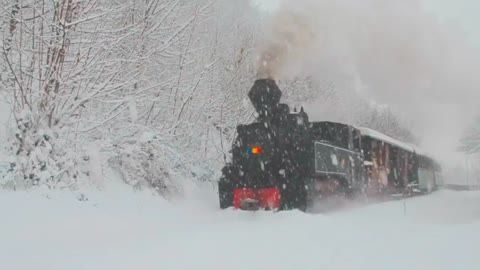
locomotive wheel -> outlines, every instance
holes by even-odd
[[[282,188],[282,194],[280,210],[292,210],[297,209],[304,212],[307,210],[307,192],[305,189],[305,185],[303,180],[297,179],[299,180],[294,179],[288,183],[284,184]]]
[[[309,187],[308,204],[308,210],[314,212],[323,212],[332,210],[345,204],[349,197],[353,195],[346,185],[345,181],[341,179],[332,177],[321,178],[313,179]]]
[[[234,192],[233,188],[231,184],[227,183],[222,179],[221,179],[218,184],[219,200],[221,209],[225,209],[233,206]]]

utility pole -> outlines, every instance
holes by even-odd
[[[465,154],[465,158],[466,172],[466,180],[467,188],[470,189],[469,184],[469,175],[468,160],[468,154]]]

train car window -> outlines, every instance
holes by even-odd
[[[322,138],[323,138],[328,141],[334,141],[335,137],[336,139],[335,132],[335,128],[334,130],[333,126],[327,124],[323,129],[322,127]]]
[[[349,127],[348,130],[348,136],[347,140],[348,144],[348,149],[350,150],[354,150],[353,139],[353,128]]]
[[[348,149],[352,150],[354,148],[353,143],[350,127],[346,125],[337,123],[325,122],[318,122],[320,123],[315,123],[311,125],[311,133],[314,139],[318,141],[328,142],[328,143],[339,147]]]
[[[342,127],[338,127],[338,130],[340,134],[340,136],[338,136],[338,145],[345,148],[350,149],[350,139],[349,128]]]
[[[359,152],[361,151],[361,135],[359,131],[355,129],[354,128],[353,135],[353,143],[354,151]]]

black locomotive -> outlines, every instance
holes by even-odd
[[[220,208],[232,207],[246,210],[267,209],[276,210],[299,209],[305,211],[315,199],[333,196],[352,196],[359,194],[374,196],[389,194],[412,194],[415,190],[430,191],[437,187],[440,167],[433,159],[418,154],[413,146],[395,140],[389,137],[371,130],[333,122],[310,122],[303,108],[298,111],[291,111],[288,105],[280,103],[282,93],[273,79],[260,79],[255,82],[248,95],[258,115],[257,119],[254,123],[237,126],[237,137],[232,146],[232,161],[223,168],[219,186]]]

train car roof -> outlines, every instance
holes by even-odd
[[[346,127],[350,127],[354,129],[358,129],[357,127],[347,124],[339,122],[329,121],[313,121],[309,124],[316,125],[329,124],[333,125]]]
[[[417,148],[412,145],[404,142],[399,141],[373,129],[362,127],[357,127],[357,129],[361,131],[359,132],[363,135],[366,136],[382,141],[396,146],[410,152],[417,152]]]
[[[393,145],[410,152],[414,152],[418,155],[432,160],[437,163],[433,157],[425,151],[418,147],[412,144],[403,142],[393,138],[387,135],[375,130],[368,128],[355,126],[343,123],[330,121],[317,121],[309,123],[313,125],[323,124],[327,123],[346,127],[350,127],[356,129],[360,132],[362,136],[367,136]]]
[[[362,135],[371,137],[378,140],[383,141],[396,146],[403,149],[411,152],[415,152],[418,155],[434,160],[432,156],[422,149],[415,145],[399,141],[373,129],[362,127],[357,127],[360,131]]]

